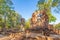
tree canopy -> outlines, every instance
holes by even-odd
[[[5,28],[3,27],[7,28],[16,27],[20,22],[21,15],[16,12],[13,8],[14,8],[13,5],[13,4],[12,0],[0,0],[0,28]]]
[[[60,0],[39,0],[37,4],[38,8],[38,10],[45,10],[49,18],[49,22],[55,22],[56,18],[52,15],[51,10],[52,8],[56,8],[59,9],[55,11],[59,11],[60,9],[59,4],[60,6]]]

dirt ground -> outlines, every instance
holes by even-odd
[[[37,39],[41,40],[37,37],[41,36],[39,37],[45,37],[45,36],[40,34],[39,32],[39,34],[33,33],[11,33],[10,35],[6,36],[0,35],[0,40],[39,40]],[[51,35],[48,37],[55,37],[60,39],[60,35]],[[26,35],[27,35],[27,36],[26,37]],[[29,37],[29,38],[28,39],[28,37]]]

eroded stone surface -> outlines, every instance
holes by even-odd
[[[32,14],[31,23],[32,28],[33,27],[37,27],[46,28],[48,27],[48,17],[45,11],[43,10],[39,10],[35,12]]]
[[[31,35],[27,37],[26,38],[26,34],[25,36],[26,33],[15,33],[16,34],[11,34],[11,35],[0,38],[0,40],[60,40],[60,36],[58,35],[45,36],[40,34],[32,33],[28,33],[29,34]]]

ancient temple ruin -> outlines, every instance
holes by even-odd
[[[31,23],[31,27],[37,27],[44,28],[48,28],[48,17],[45,11],[44,10],[42,11],[43,10],[39,10],[37,11],[32,14]]]
[[[38,32],[42,33],[43,31],[43,35],[50,35],[52,32],[52,34],[56,34],[56,32],[54,32],[54,30],[53,25],[50,25],[49,22],[49,18],[45,11],[46,10],[40,10],[36,11],[32,14],[31,23],[30,29],[33,31],[33,29],[36,33],[38,31]],[[57,29],[57,31],[58,31],[58,30]],[[36,30],[37,30],[37,31],[36,31]]]

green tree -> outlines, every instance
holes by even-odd
[[[13,7],[14,9],[12,1],[10,0],[0,0],[0,27],[3,28],[8,28],[15,27],[20,23],[21,15],[20,15],[14,10],[13,11]]]
[[[30,28],[30,19],[28,19],[25,23],[25,27],[26,29]]]
[[[45,10],[49,18],[49,22],[53,22],[57,19],[51,14],[51,8],[55,8],[56,7],[57,9],[60,3],[60,0],[39,0],[37,6],[38,6],[38,10]],[[57,11],[57,10],[56,9],[56,11]]]
[[[0,17],[2,14],[3,21],[4,19],[3,27],[6,27],[7,15],[10,9],[11,11],[12,9],[12,4],[13,4],[11,0],[0,0]]]
[[[8,27],[12,28],[17,27],[15,26],[20,25],[21,15],[19,15],[16,11],[12,10],[9,11],[12,13],[7,14],[7,22],[8,20],[7,24],[8,26],[6,27],[10,28]]]
[[[56,24],[53,26],[58,29],[60,29],[60,23]]]

